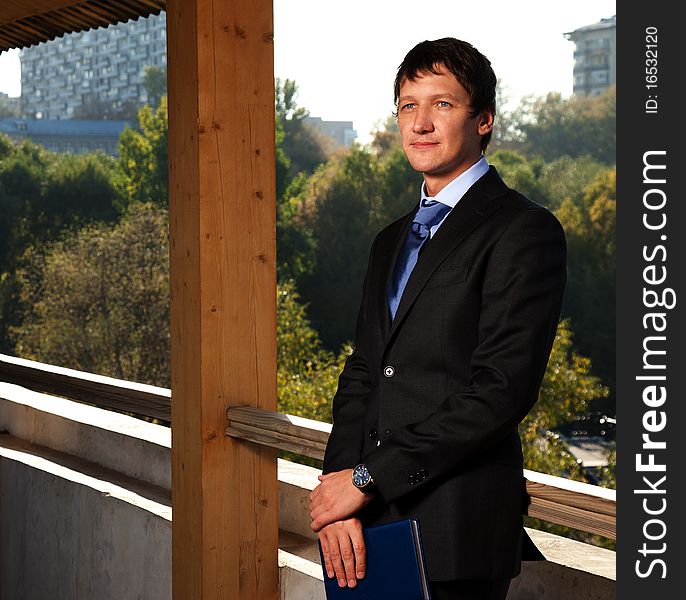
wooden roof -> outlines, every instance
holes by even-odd
[[[51,40],[64,34],[105,26],[160,13],[166,7],[166,0],[0,0],[0,52],[13,48],[21,48]]]

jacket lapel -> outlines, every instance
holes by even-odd
[[[379,270],[375,275],[374,280],[379,287],[376,292],[377,308],[382,339],[385,341],[391,326],[391,317],[387,299],[387,287],[393,272],[393,268],[407,235],[415,213],[418,208],[418,203],[411,212],[406,215],[398,222],[395,232],[391,234],[389,243],[385,244],[379,246],[378,255],[378,260]]]
[[[508,189],[499,176],[495,167],[491,166],[488,172],[471,187],[448,215],[434,237],[427,242],[411,275],[404,291],[395,317],[389,329],[383,329],[385,344],[389,341],[402,323],[408,312],[431,275],[443,261],[466,236],[497,210],[500,204],[497,200],[506,194]],[[392,261],[383,284],[383,300],[385,311],[381,312],[390,323],[390,312],[387,305],[386,286],[414,212],[407,217],[402,230],[402,234],[392,248]]]

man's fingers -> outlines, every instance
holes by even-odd
[[[329,507],[329,505],[321,499],[315,499],[311,504],[311,510],[310,515],[313,520],[323,513],[327,511]]]
[[[320,515],[324,512],[321,507],[317,507],[310,512],[310,514],[312,521],[312,528],[316,531],[322,527],[319,524],[319,519]]]
[[[355,557],[355,565],[356,577],[360,579],[364,578],[366,570],[366,547],[362,531],[362,527],[359,520],[355,519],[348,523],[348,528],[350,537],[352,544]]]
[[[337,581],[340,587],[345,587],[346,583],[345,568],[343,564],[338,537],[335,535],[329,535],[329,541],[330,557]]]
[[[330,511],[323,508],[319,508],[312,511],[311,515],[313,519],[311,526],[313,531],[317,532],[324,527],[339,520],[341,518]]]
[[[356,587],[355,562],[355,554],[353,548],[353,546],[347,527],[336,527],[336,532],[339,542],[340,550],[345,572],[345,580],[341,586],[341,581],[339,576],[339,586],[343,587],[345,586],[346,582],[349,587]]]
[[[327,535],[320,535],[319,537],[322,548],[322,553],[324,557],[325,568],[328,577],[333,579],[335,573],[331,558],[330,547]]]
[[[322,553],[324,557],[324,564],[328,578],[336,577],[339,587],[356,587],[358,579],[364,577],[366,568],[366,549],[360,521],[356,518],[342,521],[337,521],[327,526],[320,532],[319,536],[322,546]]]

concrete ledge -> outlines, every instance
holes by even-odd
[[[319,483],[318,477],[322,470],[289,461],[278,459],[279,499],[279,527],[285,530],[312,540],[318,540],[317,536],[312,530],[310,526],[311,521],[309,505],[309,495]]]
[[[129,476],[171,490],[171,464],[170,460],[171,428],[146,422],[136,418],[42,393],[35,392],[19,386],[0,382],[0,429],[20,439],[79,457]]]
[[[324,589],[323,578],[320,565],[283,550],[279,548],[279,568],[280,600],[326,600]]]

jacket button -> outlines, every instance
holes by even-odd
[[[408,478],[408,482],[410,485],[414,485],[416,482],[416,476],[413,474],[411,474]]]
[[[395,372],[394,367],[389,365],[385,367],[384,368],[383,372],[385,377],[390,378],[394,376]]]
[[[372,439],[376,439],[377,435],[377,430],[375,429],[371,429],[369,432],[369,437]]]
[[[386,429],[385,432],[386,435],[390,435],[391,434],[391,430],[390,429]]]

